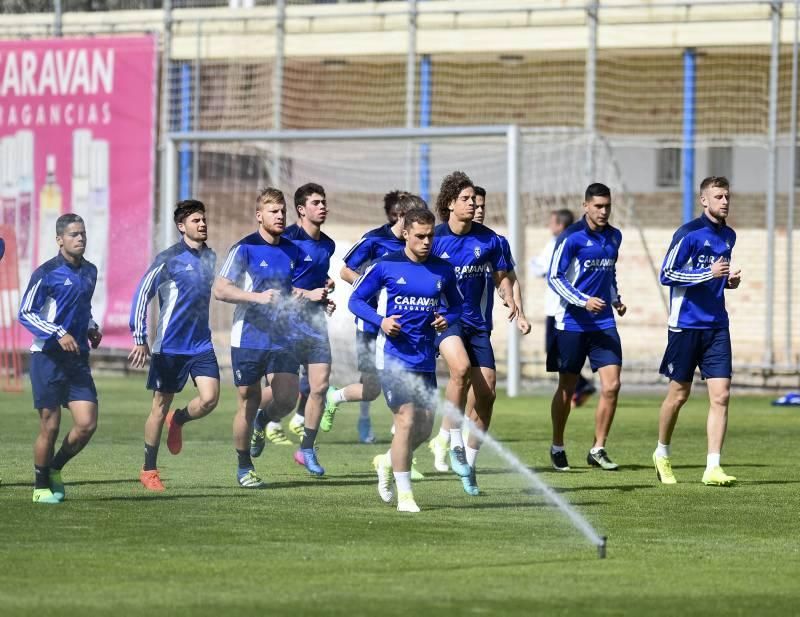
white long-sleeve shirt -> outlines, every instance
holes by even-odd
[[[540,254],[531,261],[531,270],[534,275],[538,277],[545,278],[549,270],[552,257],[556,243],[556,237],[552,237],[544,246]],[[560,297],[548,286],[545,292],[544,301],[545,316],[555,316],[560,306]]]

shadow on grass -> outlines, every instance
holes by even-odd
[[[645,489],[655,489],[659,486],[655,484],[640,485],[617,485],[595,486],[561,487],[550,487],[555,493],[568,493],[586,491],[607,491],[630,492]],[[523,489],[522,492],[529,495],[541,495],[541,491],[531,488],[527,489]]]

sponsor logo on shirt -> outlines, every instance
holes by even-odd
[[[395,307],[406,311],[428,311],[437,308],[439,305],[439,298],[411,296],[396,296],[394,300]]]
[[[459,279],[481,277],[491,272],[491,268],[489,264],[475,264],[477,265],[457,266],[454,269],[456,275]]]
[[[440,256],[440,258],[444,259],[448,259],[450,258],[449,254],[445,251]]]
[[[583,265],[585,270],[605,270],[613,268],[617,259],[607,258],[600,258],[598,259],[588,259],[584,261]]]

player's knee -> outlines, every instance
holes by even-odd
[[[729,403],[730,396],[730,392],[726,390],[721,392],[715,393],[710,397],[712,405],[718,408],[727,408]]]
[[[219,398],[219,393],[217,392],[210,396],[200,396],[200,410],[203,414],[207,414],[214,410],[218,404]]]
[[[95,433],[97,426],[97,418],[92,418],[75,424],[74,428],[80,435],[82,439],[89,439]]]
[[[362,386],[362,397],[364,401],[372,402],[377,399],[381,392],[380,384],[371,380],[365,380]]]
[[[608,380],[602,384],[601,389],[602,395],[606,397],[616,397],[620,390],[621,384],[620,379],[616,379]]]
[[[466,387],[469,383],[469,379],[470,367],[469,363],[455,363],[449,367],[450,377],[450,381],[462,387]]]

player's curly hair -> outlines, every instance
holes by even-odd
[[[442,221],[446,222],[449,218],[450,212],[450,206],[458,197],[461,192],[466,188],[475,187],[470,178],[462,171],[455,171],[443,178],[436,201],[436,211]]]

